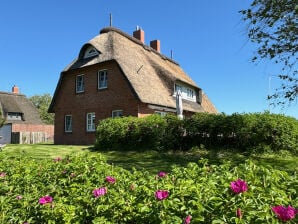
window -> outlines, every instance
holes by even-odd
[[[123,116],[123,110],[113,110],[112,113],[112,118],[121,117]]]
[[[107,70],[102,70],[98,72],[98,89],[108,88],[107,87]]]
[[[76,76],[76,92],[79,93],[84,92],[84,75],[80,75]]]
[[[22,113],[16,112],[8,112],[8,114],[6,115],[8,115],[7,119],[10,120],[22,120]]]
[[[194,96],[194,91],[191,89],[187,88],[186,91],[187,89],[187,98],[188,98],[192,99]]]
[[[153,113],[160,115],[162,117],[166,116],[167,112],[160,111],[156,111]]]
[[[174,96],[176,96],[176,93],[179,91],[181,91],[181,94],[182,98],[187,100],[194,101],[195,103],[196,99],[196,94],[194,90],[194,89],[178,84],[175,84],[174,89],[175,93],[174,91]]]
[[[92,46],[89,46],[86,50],[84,56],[84,58],[87,58],[95,56],[99,54],[97,50]]]
[[[87,113],[86,124],[86,128],[87,132],[90,132],[95,131],[95,113],[93,112],[91,113]]]
[[[72,132],[72,115],[65,115],[65,132]]]

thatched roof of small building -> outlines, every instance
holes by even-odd
[[[66,67],[62,73],[54,95],[52,103],[49,109],[50,112],[53,112],[53,106],[58,89],[64,72],[74,69],[80,68],[112,60],[117,62],[141,102],[154,105],[158,105],[171,108],[176,108],[176,100],[173,95],[174,91],[174,84],[178,82],[190,87],[196,91],[198,102],[192,102],[187,100],[183,100],[183,109],[192,112],[203,112],[207,110],[201,106],[202,98],[202,91],[195,83],[182,69],[178,63],[158,52],[152,48],[144,44],[137,39],[113,27],[109,27],[101,30],[99,35],[92,39],[82,47],[78,57],[71,64]],[[98,55],[90,58],[83,58],[86,49],[92,45],[99,53]]]
[[[22,120],[8,120],[5,122],[9,123],[13,123],[34,124],[43,124],[43,123],[40,118],[38,111],[32,103],[26,96],[22,94],[5,92],[0,92],[0,108],[2,116],[8,115],[6,114],[9,113],[21,113],[22,115]]]

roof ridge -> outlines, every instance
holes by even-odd
[[[113,31],[127,38],[137,44],[141,46],[146,50],[151,51],[160,56],[162,59],[167,60],[179,66],[180,66],[179,63],[168,57],[163,54],[162,54],[151,47],[145,44],[141,41],[134,37],[130,35],[115,27],[106,27],[100,30],[100,34],[107,33],[111,31]]]
[[[3,94],[15,96],[25,96],[25,94],[20,93],[16,93],[8,92],[0,91],[0,94]]]

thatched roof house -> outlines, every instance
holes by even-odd
[[[19,124],[43,124],[42,120],[41,120],[37,109],[36,108],[28,98],[24,95],[19,93],[16,86],[13,87],[13,92],[0,92],[0,109],[6,121],[6,123]]]
[[[77,58],[65,68],[62,72],[54,94],[53,100],[49,108],[49,112],[55,113],[55,117],[59,119],[58,113],[65,113],[65,109],[75,108],[80,109],[75,104],[69,105],[65,105],[66,101],[74,100],[79,104],[78,98],[85,98],[84,103],[80,103],[80,107],[88,110],[95,111],[97,119],[101,119],[107,117],[111,117],[112,111],[118,109],[122,109],[124,117],[125,115],[141,116],[159,111],[164,112],[176,112],[176,100],[175,95],[178,89],[182,91],[183,95],[183,109],[186,116],[196,112],[205,112],[216,113],[217,110],[202,90],[182,69],[177,62],[160,53],[160,42],[157,40],[151,41],[148,47],[144,42],[144,31],[139,29],[131,36],[113,27],[101,29],[100,34],[82,46]],[[120,98],[125,92],[119,87],[113,91],[113,97],[107,93],[112,90],[111,88],[118,84],[119,76],[126,84],[134,98],[127,97],[122,100],[127,100],[126,105],[131,104],[133,99],[135,102],[128,107],[136,107],[135,112],[124,109],[125,105],[119,105]],[[108,106],[107,110],[109,110],[108,116],[103,116],[102,112],[97,114],[96,109],[93,105],[85,103],[92,97],[97,98],[97,102],[101,109],[106,106],[99,99],[104,97],[110,97],[110,104],[114,104],[115,108]],[[79,77],[79,83],[82,83],[83,75],[85,85],[83,91],[77,92],[71,97],[69,91],[67,97],[64,89],[69,87],[65,82],[72,82],[72,89]],[[108,70],[108,77],[104,76],[109,83],[109,87],[105,86],[107,92],[103,93],[102,88],[98,87],[100,82],[99,73],[103,69]],[[88,91],[87,81],[93,78],[93,82],[97,83],[97,93]],[[63,143],[62,137],[59,137],[59,143]],[[61,117],[58,123],[64,123]],[[117,97],[119,102],[115,101]],[[115,81],[111,80],[115,77]],[[56,127],[55,132],[58,131]]]
[[[0,130],[0,137],[1,135],[0,143],[22,143],[18,138],[15,142],[11,141],[13,137],[12,136],[13,133],[18,133],[23,132],[30,133],[27,135],[32,135],[32,132],[42,132],[47,133],[47,138],[53,138],[53,126],[44,124],[41,119],[38,111],[29,99],[23,94],[19,93],[18,87],[14,86],[12,89],[12,92],[0,92],[0,114],[5,120],[5,124]],[[24,143],[34,143],[29,141]],[[19,137],[21,136],[18,134]]]

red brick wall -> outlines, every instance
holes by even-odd
[[[53,141],[54,137],[54,125],[49,125],[31,124],[12,124],[12,132],[45,132],[48,140],[51,141]]]
[[[130,115],[134,116],[138,116],[138,107],[139,101],[133,93],[128,82],[119,67],[115,61],[110,61],[104,63],[73,70],[71,70],[64,74],[60,89],[57,96],[54,109],[55,113],[55,135],[54,140],[55,144],[70,144],[83,145],[94,144],[95,140],[95,133],[86,132],[86,114],[90,112],[95,112],[96,119],[97,121],[112,116],[112,110],[123,110],[123,115],[126,116]],[[106,89],[98,90],[97,85],[97,75],[98,71],[103,69],[108,69],[108,86]],[[75,93],[75,84],[76,76],[84,73],[84,93]],[[72,133],[64,133],[64,119],[65,115],[72,115]]]

